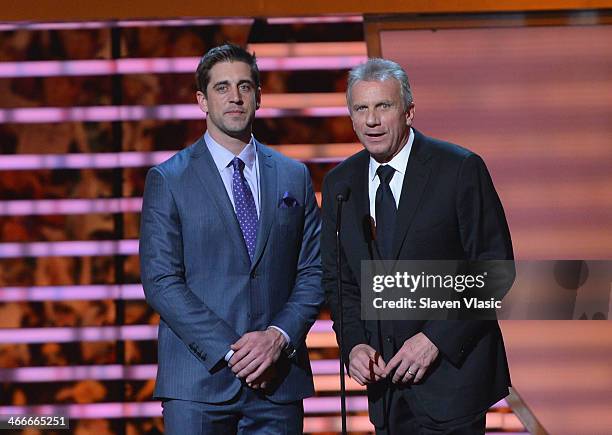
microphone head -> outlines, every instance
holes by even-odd
[[[339,181],[335,186],[334,190],[336,194],[335,195],[337,201],[348,201],[348,199],[350,195],[350,187],[347,181]]]

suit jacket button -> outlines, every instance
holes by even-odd
[[[386,338],[386,342],[388,343],[392,343],[392,341],[393,341],[391,336],[387,336]]]

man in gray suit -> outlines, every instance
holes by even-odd
[[[323,302],[319,248],[320,219],[309,174],[304,165],[285,157],[255,140],[251,132],[255,111],[259,108],[261,91],[255,56],[235,45],[227,44],[211,49],[202,58],[196,71],[198,107],[207,115],[207,131],[198,141],[149,171],[146,181],[142,212],[140,250],[142,280],[147,301],[160,315],[157,381],[154,396],[162,400],[165,426],[167,434],[294,434],[303,432],[303,398],[312,395],[314,391],[305,338]]]

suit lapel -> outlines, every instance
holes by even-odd
[[[401,196],[397,214],[396,223],[394,234],[393,253],[392,258],[398,258],[408,230],[417,210],[422,196],[430,176],[431,169],[428,162],[431,157],[425,144],[426,138],[414,128],[415,137],[404,177]]]
[[[358,253],[358,258],[365,259],[372,259],[375,251],[375,247],[372,238],[372,228],[369,223],[370,215],[368,188],[369,164],[369,155],[367,151],[363,150],[355,161],[349,183],[351,187],[351,193],[348,202],[352,208],[349,213],[355,228],[353,232],[348,231],[348,234],[355,234],[360,242],[356,245],[363,247],[362,251]],[[344,215],[348,218],[347,214]]]
[[[220,175],[203,137],[201,137],[196,145],[192,158],[194,162],[192,166],[205,190],[207,191],[210,197],[214,199],[212,202],[227,230],[227,234],[225,236],[234,246],[233,252],[241,253],[240,260],[247,265],[249,261],[248,253],[244,239],[232,205]]]
[[[281,198],[278,191],[278,181],[276,164],[269,150],[262,143],[256,142],[260,176],[261,201],[259,225],[257,235],[257,239],[255,252],[252,263],[251,270],[255,267],[262,255],[268,239],[275,216],[277,205],[277,200]]]

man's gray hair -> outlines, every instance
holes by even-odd
[[[377,81],[381,82],[392,78],[397,80],[400,85],[400,95],[403,101],[404,109],[408,108],[413,101],[413,98],[407,74],[399,64],[390,60],[379,58],[369,58],[366,62],[359,65],[350,70],[348,78],[348,82],[346,94],[349,110],[351,110],[351,91],[356,82],[361,81]]]

